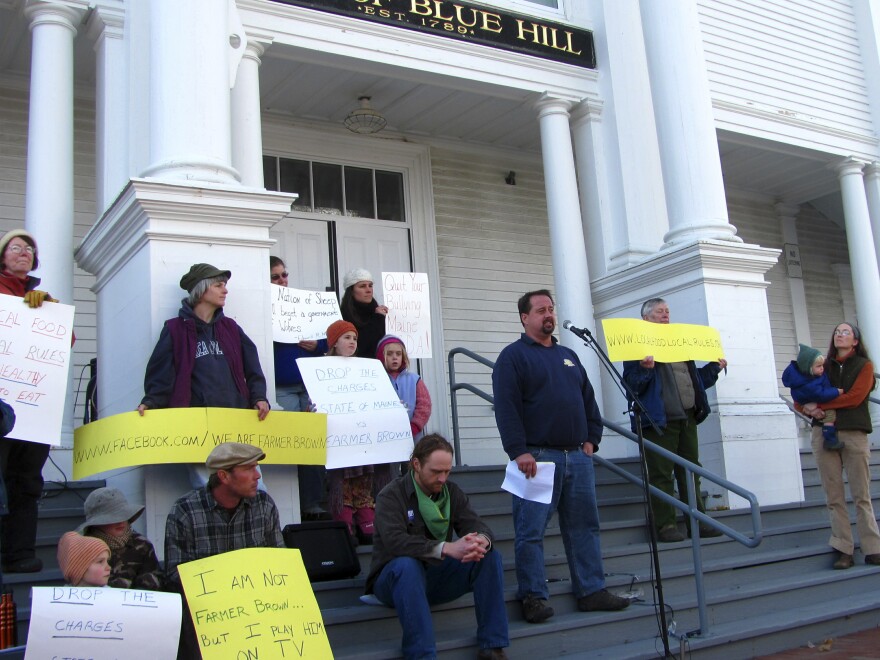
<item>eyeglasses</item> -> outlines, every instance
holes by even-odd
[[[279,274],[271,274],[271,279],[272,281],[276,281],[282,278],[288,278],[289,274],[289,272],[285,271]]]
[[[35,252],[34,248],[31,246],[12,245],[7,248],[11,253],[16,254],[26,253],[32,256]]]
[[[845,330],[835,330],[834,333],[835,336],[850,336],[853,334],[852,331],[844,329]]]

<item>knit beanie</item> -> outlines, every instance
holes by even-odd
[[[804,375],[811,375],[813,366],[817,359],[823,355],[818,349],[802,344],[799,344],[799,352],[796,361],[798,370]]]
[[[327,330],[327,335],[328,349],[332,349],[336,344],[341,336],[347,332],[354,332],[356,336],[358,333],[356,327],[350,322],[342,320],[338,320],[330,325]]]
[[[67,583],[76,586],[82,580],[90,565],[105,551],[109,552],[109,548],[103,540],[94,537],[82,536],[76,532],[71,531],[64,534],[61,538],[58,545],[57,558],[59,566]]]
[[[23,229],[16,229],[6,232],[0,239],[0,262],[1,262],[6,249],[11,240],[17,237],[20,238],[30,245],[34,250],[32,270],[36,270],[39,266],[38,250],[35,238],[30,233]]]
[[[377,345],[376,358],[379,360],[384,362],[384,350],[387,345],[395,343],[399,344],[405,348],[403,340],[391,334],[387,334],[383,337],[382,337]]]
[[[356,284],[362,281],[367,281],[372,282],[373,278],[371,274],[368,270],[361,268],[357,268],[348,271],[344,276],[343,281],[343,291]]]

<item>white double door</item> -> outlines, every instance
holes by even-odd
[[[374,277],[374,296],[382,304],[381,272],[412,272],[412,266],[408,226],[340,218],[327,221],[290,216],[280,221],[270,232],[270,236],[278,240],[271,253],[284,261],[289,273],[289,286],[300,289],[323,291],[336,290],[341,300],[343,275],[352,268],[366,268]],[[335,282],[332,274],[335,267]]]

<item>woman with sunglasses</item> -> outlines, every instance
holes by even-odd
[[[847,569],[853,566],[854,542],[846,503],[843,475],[845,470],[856,511],[857,528],[865,563],[880,565],[880,535],[871,500],[870,448],[867,435],[872,432],[872,423],[868,406],[868,396],[875,386],[874,369],[857,326],[844,322],[835,327],[828,350],[825,370],[833,387],[843,388],[843,394],[824,404],[806,404],[803,411],[814,418],[812,433],[812,447],[831,518],[831,534],[830,544],[838,553],[833,564],[833,569]],[[838,434],[845,446],[839,450],[824,449],[821,421],[829,409],[836,409]]]

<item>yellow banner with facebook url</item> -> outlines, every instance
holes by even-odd
[[[657,361],[666,363],[693,360],[698,361],[715,362],[724,357],[720,336],[717,330],[712,327],[689,324],[660,324],[637,319],[616,318],[602,320],[607,350],[611,361],[641,360],[650,355]]]
[[[201,407],[147,410],[143,417],[134,411],[111,416],[77,428],[74,433],[73,478],[78,480],[113,469],[151,464],[186,463],[204,463],[213,447],[225,442],[240,442],[260,447],[267,455],[262,463],[324,465],[326,461],[326,414],[272,411],[260,422],[256,410]]]

